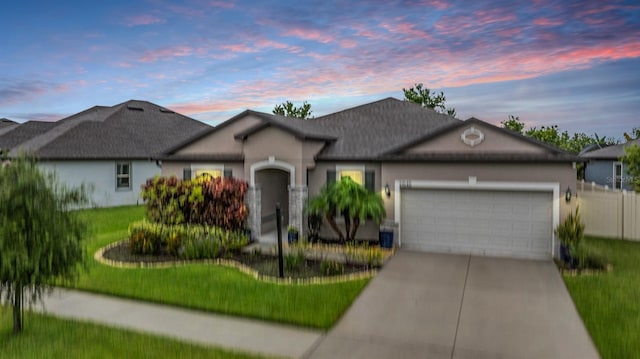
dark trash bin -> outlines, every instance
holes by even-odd
[[[389,249],[393,248],[393,230],[391,229],[381,229],[379,233],[379,244],[381,248],[385,248]]]

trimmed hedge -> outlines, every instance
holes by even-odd
[[[129,245],[132,254],[149,255],[157,255],[163,252],[184,259],[210,259],[220,257],[239,250],[249,243],[249,239],[243,231],[231,231],[213,226],[191,225],[165,225],[144,220],[132,223],[129,227]]]

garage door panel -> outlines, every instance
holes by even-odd
[[[433,190],[403,189],[401,193],[401,230],[402,246],[429,251],[537,258],[546,258],[550,257],[552,228],[552,196],[550,192],[488,191],[462,190]]]

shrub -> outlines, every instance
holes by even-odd
[[[381,267],[384,262],[385,254],[384,250],[379,247],[366,244],[359,245],[352,242],[346,245],[345,251],[345,255],[347,263],[365,264],[369,269]]]
[[[156,255],[160,253],[163,245],[163,239],[162,226],[144,221],[146,222],[139,222],[139,225],[132,224],[129,229],[129,246],[132,254],[147,255]]]
[[[577,261],[577,268],[582,269],[605,270],[607,267],[607,263],[604,257],[596,253],[592,250],[587,249],[583,247],[579,247],[575,254]]]
[[[168,254],[187,259],[197,259],[214,258],[220,255],[225,255],[237,251],[248,244],[248,238],[242,231],[229,231],[216,227],[193,225],[164,225],[143,220],[131,224],[129,228],[129,244],[131,252],[135,254],[159,254],[164,248]]]
[[[283,256],[284,265],[285,269],[291,271],[296,270],[305,264],[306,260],[304,251],[299,250],[297,251],[288,253]]]
[[[200,178],[192,180],[180,180],[175,177],[156,177],[148,180],[142,187],[142,197],[145,202],[147,217],[150,221],[168,225],[185,224],[194,224],[214,226],[234,231],[243,229],[248,213],[244,198],[248,186],[246,182],[231,178]]]
[[[557,226],[555,232],[559,239],[562,245],[566,246],[569,250],[572,256],[576,255],[580,243],[584,237],[584,232],[585,226],[580,217],[579,208],[576,208],[575,213],[569,213],[563,222]]]
[[[331,276],[344,274],[344,265],[343,263],[325,260],[324,259],[321,263],[321,271],[324,276]]]

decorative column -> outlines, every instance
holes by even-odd
[[[258,239],[261,235],[261,187],[249,187],[246,193],[246,203],[249,210],[248,222],[248,226],[251,231],[251,234],[254,239]]]
[[[308,196],[308,190],[307,186],[298,186],[294,187],[289,187],[289,225],[294,226],[299,229],[301,237],[302,236],[306,235],[306,222],[305,207],[307,202]]]

